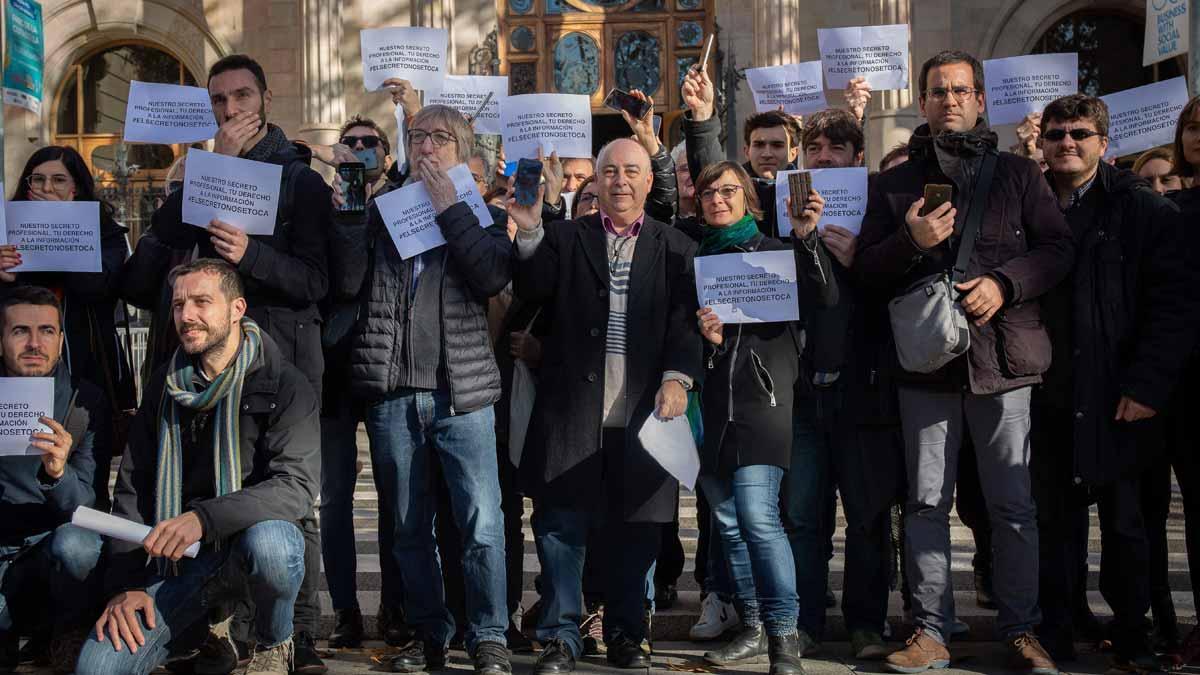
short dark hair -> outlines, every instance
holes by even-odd
[[[50,306],[55,309],[59,318],[59,328],[62,329],[62,310],[58,297],[49,289],[39,286],[17,286],[0,296],[0,330],[6,326],[8,308],[18,305]]]
[[[385,154],[390,154],[390,144],[386,133],[376,122],[369,118],[359,115],[355,115],[342,125],[339,131],[339,139],[345,136],[348,130],[355,127],[367,127],[372,129],[377,134],[381,141]]]
[[[923,65],[919,77],[919,96],[925,97],[929,71],[936,67],[961,63],[969,64],[973,72],[974,87],[981,96],[985,91],[983,68],[979,60],[967,52],[956,50],[945,50],[928,59]]]
[[[879,171],[882,172],[886,170],[885,167],[900,157],[908,157],[910,153],[909,148],[907,143],[899,143],[884,155],[879,162]]]
[[[1109,112],[1106,103],[1101,99],[1083,94],[1073,94],[1054,100],[1044,110],[1040,124],[1040,131],[1043,137],[1051,121],[1062,123],[1079,120],[1091,121],[1102,136],[1108,137],[1109,127]]]
[[[1195,113],[1200,106],[1200,95],[1190,99],[1181,112],[1177,124],[1173,146],[1173,167],[1172,174],[1184,177],[1195,177],[1196,169],[1187,161],[1183,146],[1182,137],[1184,125]]]
[[[864,145],[864,136],[862,127],[857,118],[849,111],[842,109],[826,109],[813,114],[805,121],[801,137],[801,148],[805,147],[819,137],[823,135],[834,143],[848,144],[853,146],[855,154],[862,152]]]
[[[242,279],[236,269],[229,263],[223,260],[214,258],[199,258],[191,262],[176,267],[168,274],[168,283],[172,288],[178,278],[189,274],[200,273],[216,274],[219,278],[219,285],[223,295],[229,302],[244,296],[244,287]]]
[[[745,199],[747,213],[758,219],[763,219],[763,212],[760,207],[757,196],[757,191],[751,178],[744,168],[736,162],[726,160],[705,167],[695,181],[695,195],[699,202],[699,195],[707,189],[714,183],[727,171],[732,172],[740,185]]]
[[[744,125],[744,144],[750,146],[751,136],[754,131],[761,129],[780,127],[785,127],[791,147],[800,147],[800,127],[793,116],[787,113],[776,110],[770,110],[749,116]]]
[[[225,72],[242,69],[250,71],[258,84],[260,93],[266,92],[268,87],[264,71],[259,63],[247,55],[241,54],[233,54],[220,59],[210,67],[208,74],[209,82],[215,76]]]

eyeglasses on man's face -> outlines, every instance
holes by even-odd
[[[1053,142],[1061,142],[1069,135],[1074,141],[1081,142],[1096,136],[1103,136],[1100,132],[1094,130],[1082,128],[1076,128],[1068,130],[1060,128],[1054,128],[1046,131],[1042,136],[1045,140]]]
[[[962,86],[953,88],[937,87],[933,87],[926,90],[925,94],[928,99],[936,101],[944,101],[952,94],[957,101],[962,101],[966,100],[973,95],[979,93],[979,90],[969,87]]]
[[[340,143],[354,149],[356,143],[361,143],[364,149],[373,149],[377,147],[381,144],[381,140],[378,136],[364,135],[347,135],[340,138]]]

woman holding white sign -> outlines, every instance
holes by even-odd
[[[704,427],[699,484],[710,504],[734,585],[735,600],[745,628],[725,648],[704,654],[707,661],[721,667],[769,654],[771,675],[802,674],[801,655],[804,639],[797,631],[798,604],[793,556],[779,510],[779,490],[790,461],[792,394],[800,373],[800,339],[792,322],[746,323],[726,327],[711,306],[697,311],[700,332],[707,342],[705,357],[706,375],[701,404]],[[762,215],[752,180],[740,165],[727,161],[706,167],[694,183],[704,223],[698,258],[720,254],[738,254],[787,249],[788,244],[761,234],[757,219]],[[810,192],[800,218],[791,218],[798,281],[802,292],[815,293],[823,305],[834,305],[838,299],[827,252],[818,242],[816,227],[824,202],[816,192]],[[746,260],[747,275],[754,278],[757,268]],[[755,294],[754,281],[749,279],[745,291]]]

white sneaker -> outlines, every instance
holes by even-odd
[[[722,601],[716,593],[708,593],[702,601],[701,606],[700,618],[690,630],[689,635],[692,640],[701,641],[718,639],[726,632],[740,626],[741,622],[737,612],[732,603]]]

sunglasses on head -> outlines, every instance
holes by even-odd
[[[1088,129],[1078,128],[1068,130],[1057,128],[1046,131],[1043,135],[1044,139],[1054,142],[1063,141],[1068,134],[1074,140],[1079,142],[1095,136],[1102,136],[1100,132]]]
[[[345,136],[340,139],[340,143],[349,147],[354,147],[356,143],[361,142],[364,148],[369,149],[373,149],[380,145],[382,139],[376,136]]]

